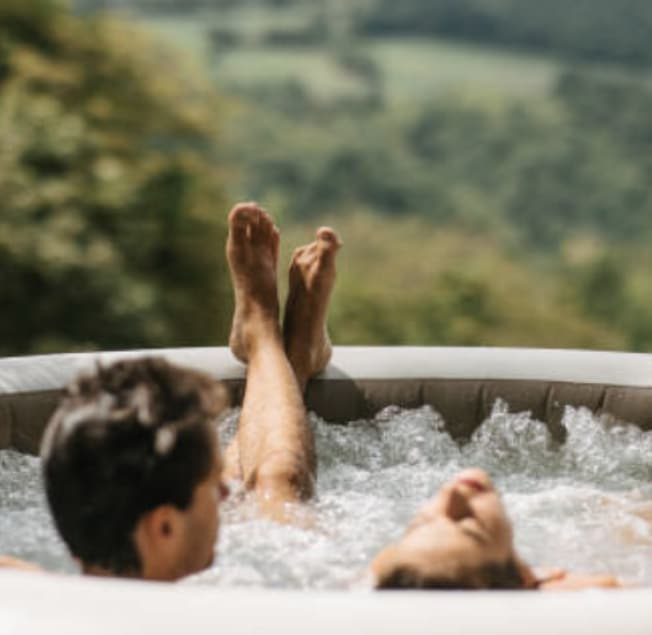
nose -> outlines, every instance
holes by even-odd
[[[477,468],[473,468],[464,470],[458,474],[454,481],[456,483],[465,485],[475,491],[482,492],[491,490],[493,487],[490,477],[485,471]]]
[[[443,509],[446,516],[455,522],[474,515],[467,498],[458,488],[456,484],[453,484],[446,489],[444,493]]]

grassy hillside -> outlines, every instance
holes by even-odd
[[[352,57],[364,60],[377,76],[382,97],[389,102],[417,103],[435,98],[453,90],[491,91],[511,95],[541,95],[548,92],[558,77],[561,67],[559,62],[544,57],[516,55],[489,48],[434,38],[403,37],[399,38],[354,38],[342,48],[327,42],[293,44],[265,42],[263,38],[250,35],[269,27],[270,11],[259,10],[253,13],[258,18],[250,23],[247,18],[252,11],[235,12],[236,17],[219,22],[221,31],[236,33],[238,44],[213,50],[210,35],[214,27],[197,15],[171,16],[145,16],[142,23],[207,63],[218,84],[225,90],[251,89],[261,84],[268,85],[290,82],[297,82],[312,96],[320,101],[329,102],[366,95],[369,77],[347,63]]]
[[[174,15],[191,13],[205,22],[218,24],[220,29],[235,30],[255,39],[270,33],[277,39],[297,36],[297,32],[325,37],[338,37],[344,34],[395,36],[435,36],[531,51],[544,51],[562,59],[617,63],[633,67],[648,68],[652,62],[652,51],[649,34],[652,29],[652,7],[647,0],[621,0],[617,4],[610,0],[546,0],[400,0],[236,0],[74,0],[73,4],[82,10],[117,8],[144,12],[148,15]]]
[[[584,284],[582,277],[596,260],[574,264],[563,262],[543,276],[538,263],[514,258],[497,241],[480,232],[475,234],[454,229],[437,229],[416,219],[398,221],[379,218],[371,214],[359,214],[354,217],[322,219],[318,222],[332,222],[342,235],[344,242],[338,265],[339,276],[330,321],[334,341],[344,344],[399,344],[528,346],[621,349],[630,347],[626,329],[607,324],[596,314],[591,315],[579,299],[578,289]],[[282,232],[283,262],[287,262],[292,247],[311,240],[314,225],[290,226]]]
[[[319,223],[334,224],[345,240],[333,313],[333,336],[341,343],[486,344],[652,349],[652,300],[648,292],[651,267],[652,209],[649,175],[652,164],[652,93],[647,72],[602,65],[605,56],[586,55],[581,64],[569,68],[563,47],[527,46],[547,53],[524,55],[519,48],[495,48],[507,37],[480,38],[466,31],[456,41],[432,38],[433,29],[394,30],[390,38],[364,20],[376,2],[289,2],[252,9],[250,2],[165,2],[166,7],[200,7],[194,12],[150,11],[138,21],[181,48],[175,54],[151,41],[142,44],[147,65],[127,62],[100,87],[105,101],[93,99],[104,63],[103,50],[116,46],[123,61],[139,40],[129,28],[114,22],[112,43],[80,38],[93,54],[74,71],[87,78],[88,104],[67,103],[32,134],[37,160],[12,157],[29,187],[6,190],[19,201],[30,200],[32,185],[45,202],[61,201],[60,183],[77,173],[89,174],[90,192],[68,199],[77,215],[52,214],[35,204],[25,237],[41,222],[44,248],[16,251],[13,227],[6,240],[26,273],[12,277],[6,302],[15,304],[43,294],[25,282],[51,282],[51,262],[34,273],[33,254],[48,254],[56,236],[68,239],[59,253],[79,253],[87,234],[75,228],[98,220],[104,243],[122,245],[129,258],[145,254],[146,278],[125,264],[124,275],[109,274],[110,292],[88,302],[65,300],[57,310],[35,315],[35,322],[48,323],[69,347],[81,331],[60,308],[75,306],[85,329],[99,311],[121,325],[139,325],[122,341],[123,332],[109,341],[177,343],[176,334],[192,334],[192,343],[203,343],[216,333],[210,308],[188,297],[221,298],[224,291],[193,293],[222,285],[218,271],[226,203],[206,183],[222,183],[228,200],[257,199],[274,211],[289,245],[306,241]],[[138,182],[128,190],[101,181],[115,174],[115,161],[85,160],[83,143],[94,136],[77,136],[76,168],[43,180],[40,143],[68,131],[60,118],[77,108],[94,123],[116,113],[146,131],[160,110],[167,119],[199,113],[204,132],[197,138],[176,129],[142,140],[138,134],[119,136],[127,153],[144,152],[146,169],[164,171],[156,179],[129,167],[122,183]],[[141,228],[163,242],[178,234],[174,224],[192,209],[210,229],[202,234],[200,259],[189,241],[179,246],[180,256],[163,249],[142,249]],[[38,120],[40,87],[58,77],[57,68],[21,56],[20,72],[39,70],[18,112],[5,86],[22,89],[20,82],[3,85],[2,113],[26,113]],[[208,85],[185,82],[195,72],[174,70],[182,57],[194,57],[223,94],[219,104],[205,97]],[[160,91],[160,108],[133,108],[139,85]],[[51,332],[25,339],[31,350],[53,348]],[[429,6],[443,8],[480,6],[471,0],[448,3],[433,0]],[[78,264],[91,263],[80,256],[77,265],[85,282],[104,278]],[[387,14],[414,9],[416,2],[393,3]],[[219,325],[222,333],[229,314],[226,300]],[[194,265],[176,274],[179,257]],[[513,1],[498,0],[489,4],[501,11]],[[77,279],[65,278],[66,289],[79,290]],[[217,121],[222,132],[217,138],[211,129]],[[106,295],[123,300],[101,304]],[[115,217],[130,219],[113,228]]]
[[[48,0],[4,0],[0,5],[0,169],[0,307],[0,355],[102,348],[111,349],[216,343],[225,340],[229,324],[230,289],[222,255],[214,249],[225,240],[225,221],[213,211],[226,205],[213,149],[218,144],[221,101],[210,82],[179,61],[177,52],[158,45],[141,32],[114,20],[88,21],[78,19]]]
[[[568,346],[645,350],[652,347],[652,304],[645,290],[652,259],[646,242],[652,234],[652,201],[647,185],[652,130],[646,114],[652,106],[652,94],[647,76],[594,62],[569,69],[560,59],[433,38],[361,37],[351,31],[305,38],[316,15],[302,10],[240,9],[177,18],[147,16],[147,23],[197,54],[210,49],[203,59],[221,89],[235,97],[220,153],[229,174],[228,185],[232,200],[255,197],[274,211],[293,242],[295,232],[307,239],[305,228],[325,221],[343,230],[345,242],[355,247],[342,255],[342,278],[334,309],[334,332],[340,342],[482,344]]]
[[[529,50],[547,51],[561,58],[588,61],[608,61],[636,67],[649,67],[652,62],[652,48],[649,35],[652,29],[652,7],[648,0],[621,0],[616,3],[611,0],[545,0],[409,0],[375,0],[365,3],[366,9],[359,14],[357,27],[360,32],[379,34],[422,34],[437,35]]]

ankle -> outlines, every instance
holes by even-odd
[[[268,316],[266,319],[258,321],[255,326],[250,325],[244,338],[245,347],[249,361],[258,354],[271,348],[275,349],[279,348],[283,351],[283,340],[278,322],[272,316]]]

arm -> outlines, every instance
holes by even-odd
[[[561,569],[551,569],[544,571],[535,571],[536,584],[536,588],[543,591],[573,591],[594,588],[612,589],[623,588],[623,584],[615,577],[608,575],[596,575],[574,574]]]
[[[0,555],[0,569],[15,569],[24,571],[39,572],[44,571],[41,567],[35,564],[15,558],[11,556]]]

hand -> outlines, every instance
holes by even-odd
[[[0,555],[0,569],[14,569],[26,571],[42,571],[41,567],[33,563],[25,561],[9,556]]]
[[[593,588],[623,588],[621,582],[615,577],[608,575],[594,575],[572,574],[560,569],[553,569],[546,572],[546,576],[541,576],[537,575],[538,589],[546,591],[551,590],[569,591]]]

